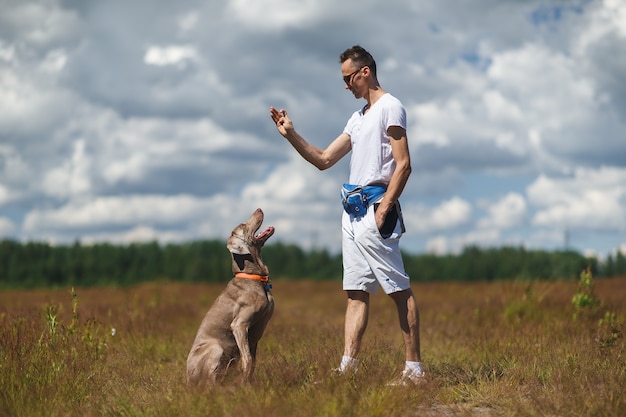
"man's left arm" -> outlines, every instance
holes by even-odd
[[[379,229],[381,228],[388,212],[389,212],[401,195],[411,173],[411,169],[410,156],[407,137],[405,129],[399,126],[390,126],[387,131],[390,141],[392,154],[396,164],[396,168],[388,185],[387,190],[376,212],[376,223]]]

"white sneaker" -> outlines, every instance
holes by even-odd
[[[356,374],[358,370],[358,367],[350,367],[347,369],[343,371],[338,367],[337,368],[333,368],[330,370],[329,377],[332,379],[338,379],[340,378],[352,376]],[[325,380],[318,380],[313,382],[314,385],[323,384]]]
[[[331,370],[331,374],[335,376],[346,375],[352,375],[357,373],[358,371],[358,366],[349,366],[345,368],[347,369],[341,370],[341,368],[340,367],[334,368]]]
[[[399,377],[391,381],[386,385],[391,386],[403,386],[418,385],[422,384],[426,382],[426,374],[423,372],[418,372],[412,371],[405,369]]]

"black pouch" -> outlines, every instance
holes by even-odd
[[[401,210],[398,202],[396,202],[386,216],[383,226],[379,228],[379,232],[384,239],[389,238],[393,232],[399,219],[402,225],[402,231],[404,234],[405,230],[403,220],[401,216]],[[374,212],[376,212],[380,203],[374,203]]]

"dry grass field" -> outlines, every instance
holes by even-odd
[[[276,312],[259,346],[258,368],[252,385],[241,385],[235,368],[219,386],[207,391],[189,390],[185,384],[186,356],[203,315],[224,284],[210,285],[157,282],[130,288],[77,288],[73,298],[71,289],[0,292],[0,416],[442,416],[626,416],[626,355],[624,325],[626,310],[626,279],[595,280],[594,294],[600,303],[574,306],[571,299],[577,292],[577,282],[505,282],[470,284],[453,283],[413,284],[421,311],[423,357],[430,380],[419,387],[390,387],[385,384],[400,372],[403,363],[401,338],[393,304],[383,293],[374,296],[358,374],[353,377],[333,377],[329,371],[338,364],[342,349],[342,331],[345,300],[339,282],[275,281]]]

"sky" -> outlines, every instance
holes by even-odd
[[[408,253],[455,254],[470,244],[485,247],[513,246],[547,250],[571,249],[602,258],[626,247],[626,3],[621,0],[520,1],[516,0],[280,0],[132,0],[0,0],[0,239],[49,242],[53,244],[110,242],[118,244],[156,240],[164,244],[204,239],[224,239],[259,206],[265,213],[265,224],[277,227],[272,241],[339,252],[341,237],[339,188],[348,179],[349,155],[329,170],[320,171],[303,160],[277,131],[269,116],[269,107],[286,108],[299,134],[322,149],[341,133],[350,115],[365,104],[344,88],[338,54],[359,43],[376,57],[380,86],[401,100],[407,112],[412,174],[400,199],[407,229],[400,247]]]

